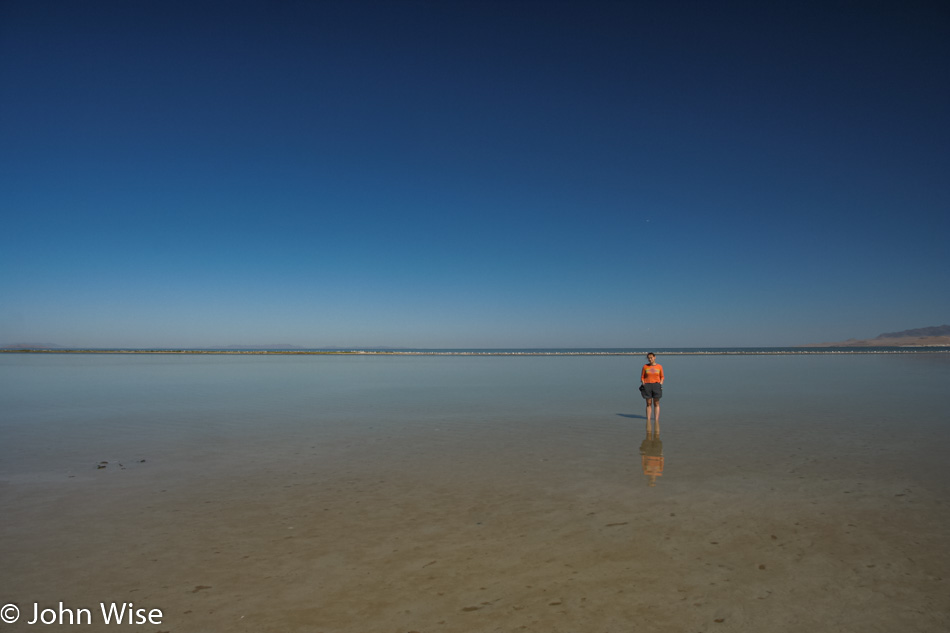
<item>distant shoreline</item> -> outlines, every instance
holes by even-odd
[[[826,343],[807,345],[802,347],[857,347],[943,347],[950,346],[950,336],[911,336],[889,337],[882,336],[872,339],[850,339],[842,342]]]
[[[462,351],[440,350],[213,350],[191,349],[0,349],[0,353],[17,354],[125,354],[182,355],[301,355],[344,356],[639,356],[646,352],[639,350],[630,351],[568,350],[466,350]],[[905,345],[898,348],[890,347],[854,346],[858,349],[842,349],[838,346],[770,349],[766,348],[705,349],[685,350],[665,350],[657,347],[657,353],[664,355],[804,355],[950,353],[950,345]]]

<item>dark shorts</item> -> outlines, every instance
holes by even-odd
[[[659,383],[645,383],[640,388],[641,395],[645,399],[650,399],[659,400],[662,396],[662,385]]]

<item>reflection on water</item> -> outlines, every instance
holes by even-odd
[[[654,433],[649,427],[646,433],[646,437],[641,444],[640,450],[643,473],[647,478],[647,482],[650,487],[655,486],[657,477],[662,476],[664,467],[663,444],[658,432]]]
[[[655,631],[727,631],[950,631],[946,570],[950,568],[950,471],[946,457],[950,452],[950,355],[677,357],[664,364],[673,381],[664,403],[664,433],[675,445],[674,465],[661,490],[644,490],[634,447],[640,438],[641,470],[650,487],[664,474],[665,458],[658,427],[642,431],[640,409],[639,360],[621,357],[327,357],[0,355],[0,598],[12,604],[84,604],[143,595],[170,615],[164,630],[255,630],[620,630],[641,619]],[[743,396],[727,387],[740,376]]]
[[[417,456],[416,468],[436,463],[445,455],[475,464],[490,462],[523,474],[554,453],[574,461],[578,471],[609,477],[618,467],[611,456],[628,463],[637,438],[642,440],[642,414],[617,414],[643,402],[637,390],[641,359],[614,357],[161,356],[155,355],[0,355],[0,485],[5,475],[75,473],[104,460],[161,457],[197,464],[273,460],[274,468],[301,446],[314,447],[324,461],[351,447],[384,446]],[[664,401],[664,439],[675,441],[676,466],[663,482],[665,487],[703,480],[738,454],[756,457],[719,476],[741,476],[755,468],[798,478],[804,453],[802,438],[821,432],[822,447],[807,458],[836,466],[840,476],[852,476],[856,464],[894,462],[894,471],[912,476],[899,464],[914,463],[913,478],[944,490],[950,480],[945,456],[950,447],[950,389],[950,354],[759,356],[682,356],[669,359],[663,367],[674,381]],[[643,472],[653,483],[662,473],[662,450],[647,443],[642,446]],[[741,376],[744,390],[740,404],[723,384],[723,376]],[[802,382],[803,376],[822,376],[822,380]],[[660,439],[656,427],[646,439]],[[901,436],[890,434],[899,424]]]

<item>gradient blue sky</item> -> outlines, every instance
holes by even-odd
[[[950,322],[950,81],[950,20],[942,2],[189,2],[0,0],[0,343],[39,342],[92,347],[213,346],[289,343],[303,346],[528,347],[769,346],[828,341]]]

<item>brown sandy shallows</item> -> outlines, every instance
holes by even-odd
[[[418,444],[418,438],[324,448],[300,446],[280,460],[246,454],[198,465],[166,455],[90,471],[63,480],[8,478],[0,486],[2,580],[0,593],[5,603],[92,606],[102,601],[124,601],[165,611],[163,625],[141,630],[290,632],[653,631],[927,631],[949,631],[947,500],[853,465],[819,471],[803,456],[749,462],[741,446],[687,462],[668,455],[667,472],[656,488],[648,488],[640,468],[639,434],[630,429],[628,442],[596,440],[594,461],[554,439],[499,449],[493,437],[461,447],[449,441]]]

